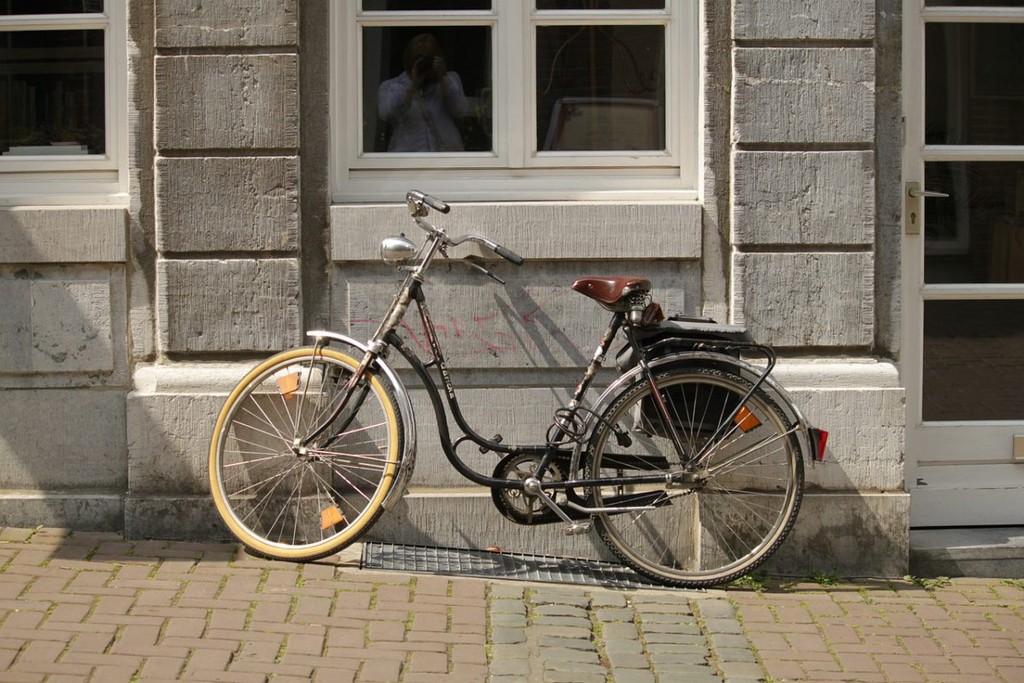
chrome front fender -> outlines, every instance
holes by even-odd
[[[374,363],[374,368],[387,379],[393,389],[402,419],[404,431],[404,444],[395,483],[382,505],[385,510],[390,510],[403,496],[414,468],[417,442],[415,413],[407,390],[395,371],[382,357],[378,356]],[[358,350],[361,356],[370,350],[367,344],[345,335],[329,331],[314,330],[305,333],[319,344],[325,345],[332,342],[343,344]]]

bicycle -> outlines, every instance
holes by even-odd
[[[500,435],[485,439],[466,422],[426,302],[425,275],[438,256],[463,243],[478,243],[512,264],[521,265],[525,259],[483,235],[452,236],[428,220],[431,209],[446,215],[450,205],[421,192],[411,190],[405,197],[412,219],[427,235],[420,246],[403,235],[382,240],[381,258],[407,275],[369,342],[328,331],[309,331],[314,344],[273,355],[250,371],[230,393],[215,425],[209,459],[211,490],[218,512],[234,536],[251,551],[272,558],[305,562],[331,555],[357,540],[404,495],[416,459],[416,420],[406,388],[387,358],[393,350],[402,356],[428,391],[445,457],[468,481],[490,488],[494,504],[503,515],[520,524],[563,523],[567,534],[588,533],[593,526],[613,553],[640,574],[670,586],[703,587],[731,581],[757,568],[780,546],[795,523],[803,492],[805,459],[822,460],[828,433],[811,426],[770,374],[777,358],[771,348],[755,343],[744,329],[698,317],[665,316],[643,277],[585,277],[571,286],[611,312],[611,320],[569,403],[557,409],[542,444],[505,444]],[[396,329],[415,302],[431,357],[425,363],[405,344]],[[620,333],[626,341],[615,357],[621,373],[589,406],[584,399]],[[457,452],[469,443],[501,457],[490,476],[470,468]],[[470,266],[505,284],[480,258],[467,257]],[[448,410],[463,435],[452,440]]]

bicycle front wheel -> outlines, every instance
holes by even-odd
[[[781,409],[760,389],[735,413],[752,384],[720,369],[698,367],[666,371],[655,375],[657,395],[645,379],[626,389],[607,409],[591,443],[590,478],[620,478],[620,484],[592,489],[594,506],[633,507],[630,511],[603,513],[595,517],[595,525],[605,543],[633,569],[662,583],[684,587],[705,587],[734,580],[758,567],[780,546],[795,521],[803,490],[803,464],[794,427],[788,423]],[[672,484],[621,484],[621,478],[662,473],[675,476]]]
[[[390,387],[369,370],[353,389],[347,387],[360,361],[330,348],[300,348],[273,356],[249,372],[230,394],[215,425],[209,456],[211,491],[219,514],[234,536],[252,551],[271,558],[298,561],[317,559],[337,552],[357,539],[381,515],[383,502],[393,486],[403,452],[404,433],[400,414]],[[300,443],[326,421],[343,399],[348,401],[343,411],[306,447]]]

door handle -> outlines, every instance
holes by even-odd
[[[916,181],[908,181],[905,186],[906,191],[904,220],[905,224],[905,235],[921,235],[921,225],[923,221],[922,208],[922,198],[949,198],[947,193],[926,190],[921,188],[921,183]]]
[[[935,191],[924,190],[917,187],[909,187],[911,185],[917,185],[917,183],[908,183],[908,194],[911,198],[948,198],[950,195],[946,193]]]

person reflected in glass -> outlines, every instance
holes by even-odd
[[[378,94],[378,111],[380,118],[390,126],[391,132],[387,152],[430,152],[463,151],[464,146],[457,122],[468,114],[469,107],[458,72],[448,70],[440,45],[432,34],[424,33],[411,38],[403,53],[404,71],[399,75],[381,83]]]

